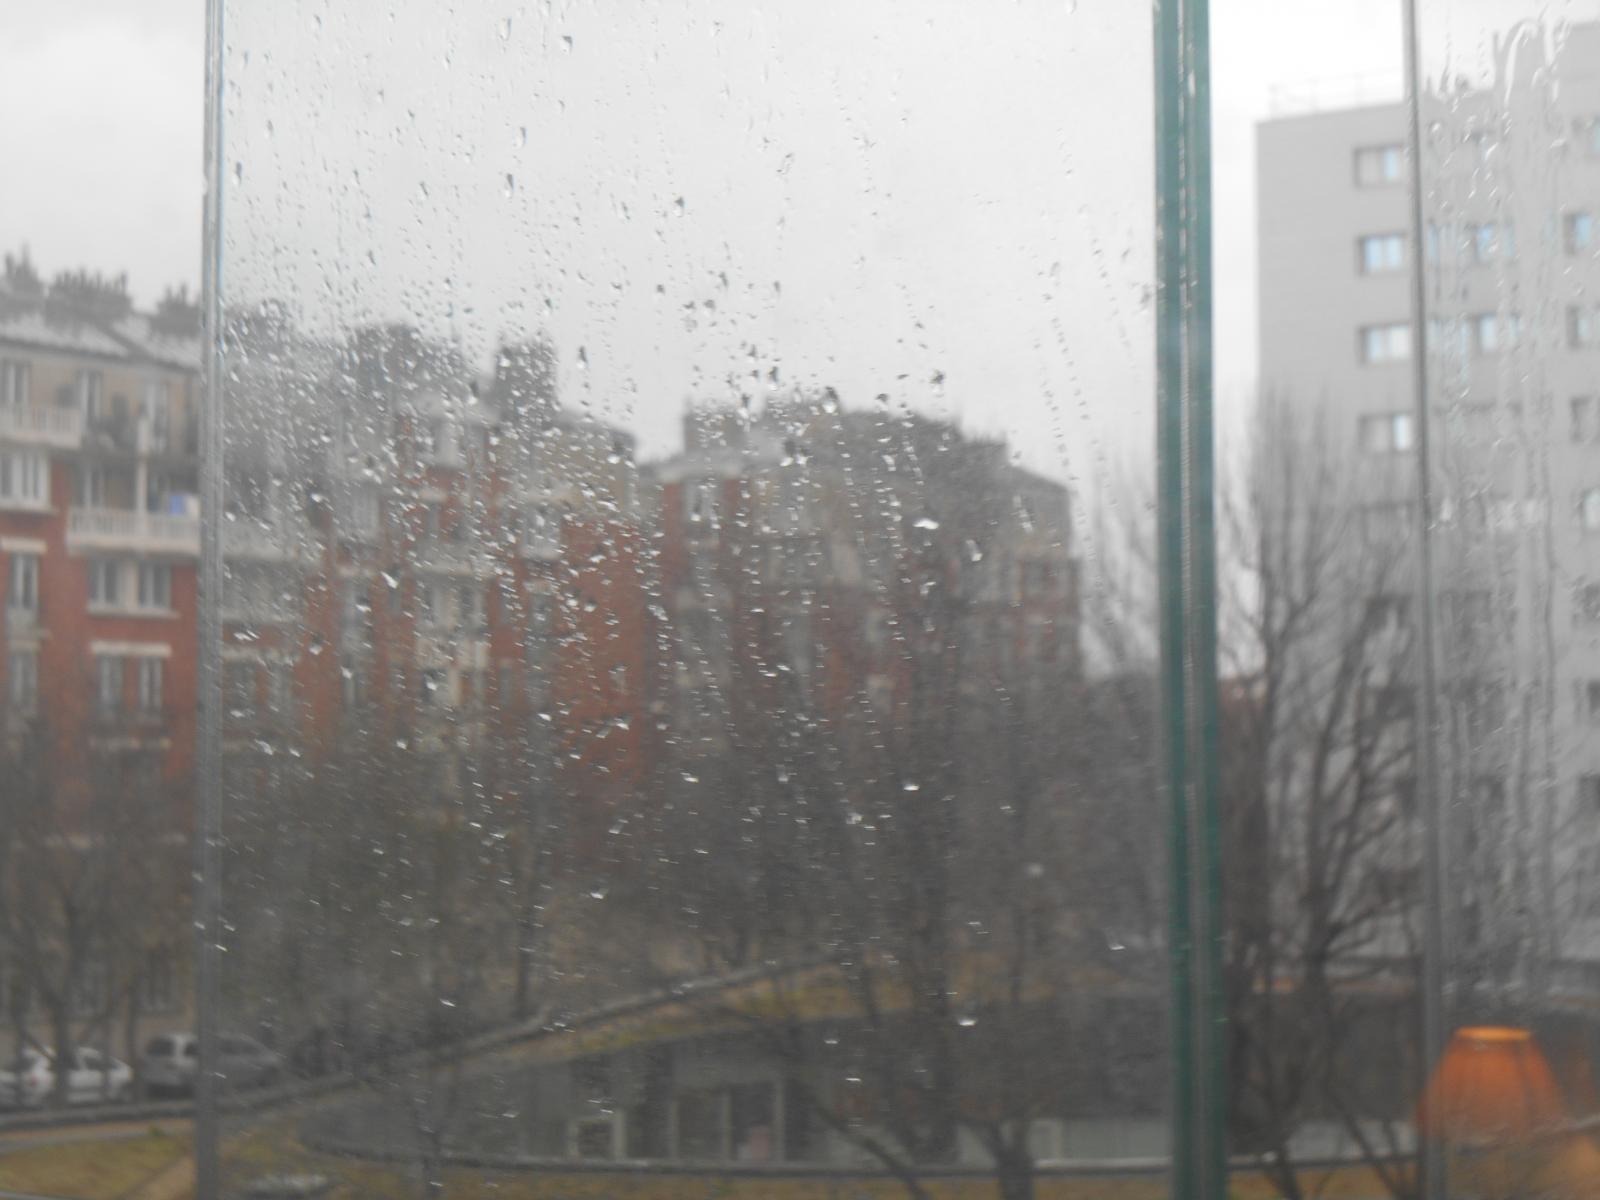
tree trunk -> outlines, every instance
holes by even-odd
[[[517,923],[516,932],[517,943],[515,951],[515,981],[513,1003],[513,1017],[520,1020],[530,1017],[532,1008],[532,981],[535,963],[535,949],[532,943],[538,920],[530,913],[524,913]]]
[[[996,1156],[996,1183],[1001,1200],[1033,1200],[1035,1175],[1032,1157],[1024,1147],[1010,1149]]]
[[[128,993],[123,1032],[126,1062],[135,1069],[135,1082],[138,1095],[142,1100],[145,1086],[138,1069],[139,1057],[139,1048],[137,1044],[138,1030],[138,1021],[141,1014],[142,973],[136,975]]]
[[[51,1012],[52,1036],[54,1047],[53,1081],[51,1103],[58,1107],[67,1106],[71,1066],[76,1058],[71,1029],[69,989],[64,989],[67,993],[58,1004],[54,1005]]]

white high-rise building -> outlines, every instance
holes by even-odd
[[[1441,783],[1447,829],[1449,950],[1459,972],[1568,991],[1589,990],[1600,975],[1600,286],[1600,24],[1553,31],[1525,24],[1495,43],[1485,79],[1424,97],[1424,273],[1428,312],[1428,407],[1434,487]],[[1415,418],[1406,109],[1398,98],[1388,103],[1277,116],[1258,126],[1260,386],[1341,463],[1354,487],[1349,538],[1411,538],[1404,561],[1414,563]]]

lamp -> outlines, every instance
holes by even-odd
[[[1419,1114],[1419,1125],[1426,1136],[1459,1143],[1496,1143],[1523,1139],[1555,1129],[1565,1121],[1558,1085],[1543,1055],[1527,1029],[1505,1026],[1471,1026],[1458,1029],[1449,1041],[1425,1093]]]
[[[1534,1194],[1574,1199],[1596,1197],[1600,1155],[1590,1141],[1569,1128],[1560,1091],[1546,1059],[1528,1029],[1504,1026],[1472,1026],[1458,1029],[1446,1047],[1419,1106],[1418,1125],[1422,1134],[1454,1149],[1451,1174],[1457,1178],[1454,1191],[1491,1200]]]

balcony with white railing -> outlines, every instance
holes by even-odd
[[[134,510],[75,507],[69,510],[67,538],[69,551],[92,550],[197,555],[199,548],[199,517],[191,515],[156,513]]]
[[[249,559],[285,562],[314,559],[321,554],[322,544],[306,523],[284,519],[264,522],[246,517],[231,517],[224,522],[222,534],[224,555],[229,558]]]
[[[82,413],[79,409],[54,405],[34,404],[0,404],[0,442],[70,449],[76,449],[82,440],[84,426]]]

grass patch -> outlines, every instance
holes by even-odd
[[[0,1153],[0,1189],[81,1200],[115,1200],[191,1152],[190,1137],[156,1130],[147,1133],[113,1140],[83,1141],[24,1147]]]

